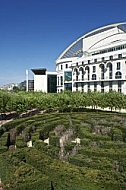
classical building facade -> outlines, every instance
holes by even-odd
[[[56,61],[57,83],[57,92],[64,90],[78,91],[78,90],[83,92],[94,91],[107,92],[113,90],[124,93],[126,94],[126,27],[126,23],[118,23],[116,24],[108,25],[92,31],[84,35],[75,41],[60,55]]]

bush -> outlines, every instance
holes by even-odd
[[[33,145],[35,141],[39,140],[39,134],[40,133],[36,132],[31,135],[31,140],[33,141]]]
[[[7,146],[4,146],[0,144],[0,154],[6,152],[8,150]]]
[[[60,140],[58,136],[56,136],[54,132],[50,132],[49,135],[49,144],[56,147],[60,147],[60,143],[59,140]]]
[[[27,144],[24,140],[22,136],[17,136],[16,139],[16,147],[18,148],[22,148],[27,147]]]
[[[7,146],[8,134],[10,133],[6,132],[0,137],[0,144],[3,146]]]

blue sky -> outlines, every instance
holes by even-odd
[[[50,71],[55,71],[55,61],[58,57],[72,42],[86,33],[92,30],[100,27],[106,25],[114,23],[126,21],[126,0],[69,0],[0,0],[0,86],[13,82],[20,82],[25,80],[25,70],[28,69],[29,71],[29,78],[32,79],[33,75],[31,71],[32,68],[46,68]]]

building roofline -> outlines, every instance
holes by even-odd
[[[119,22],[121,23],[117,23],[104,26],[101,27],[93,30],[83,35],[76,40],[63,51],[57,59],[56,62],[61,59],[64,54],[75,44],[80,40],[89,36],[89,35],[93,35],[93,33],[95,33],[96,31],[96,33],[101,30],[101,31],[105,29],[107,30],[107,28],[110,29],[108,28],[113,28],[117,27],[121,25],[125,25],[126,23],[126,22]]]
[[[106,28],[110,29],[108,28],[113,27],[114,28],[120,26],[118,25],[122,25],[126,24],[126,22],[122,22],[118,23],[112,24],[104,26],[103,26],[99,28],[95,29],[94,30],[89,32],[82,36],[84,38],[89,35],[99,31],[103,29],[108,29]]]
[[[45,75],[47,70],[46,68],[39,68],[37,69],[31,69],[32,72],[36,75]]]

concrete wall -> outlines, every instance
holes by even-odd
[[[47,75],[34,75],[34,91],[38,91],[47,92]]]

